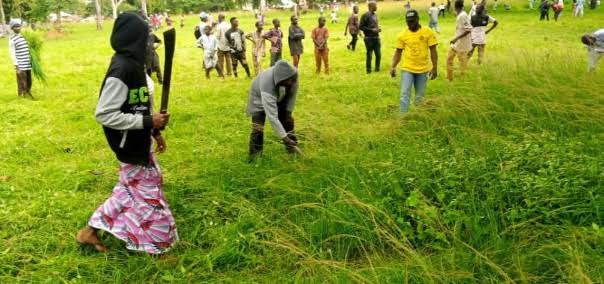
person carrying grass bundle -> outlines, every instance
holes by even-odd
[[[451,46],[448,52],[447,61],[447,80],[453,81],[454,63],[455,58],[457,57],[460,65],[460,72],[462,76],[465,72],[468,59],[468,53],[472,48],[471,38],[470,34],[472,30],[470,19],[464,9],[464,5],[463,0],[456,0],[454,4],[455,11],[457,15],[456,22],[456,37],[450,42]]]
[[[249,157],[251,161],[262,152],[264,139],[264,126],[267,116],[271,126],[279,138],[281,138],[288,152],[292,154],[297,153],[297,138],[294,132],[294,119],[292,116],[297,97],[298,85],[298,73],[297,69],[286,61],[278,61],[274,66],[264,71],[253,80],[248,97],[247,113],[252,119],[252,131],[250,136],[249,149]]]
[[[393,58],[390,72],[392,77],[396,77],[396,68],[402,57],[403,59],[401,78],[401,88],[400,111],[404,113],[408,112],[411,89],[415,85],[415,101],[416,105],[422,102],[425,93],[428,77],[432,80],[436,79],[438,62],[437,46],[438,42],[435,34],[431,29],[422,27],[419,23],[419,13],[415,10],[409,10],[406,14],[406,21],[408,29],[402,32],[397,36],[396,45],[396,50]],[[430,67],[429,57],[432,66]]]
[[[156,152],[163,153],[166,149],[166,143],[160,131],[169,121],[170,114],[153,113],[153,83],[144,71],[145,55],[149,25],[136,13],[121,13],[115,22],[111,37],[111,45],[115,52],[101,88],[100,95],[95,114],[97,120],[102,126],[109,145],[120,163],[119,180],[111,195],[93,214],[86,227],[79,231],[76,238],[78,243],[92,246],[98,251],[103,252],[108,250],[97,235],[97,231],[102,230],[107,232],[126,243],[126,248],[133,251],[141,251],[156,255],[162,255],[168,251],[178,239],[175,222],[162,190],[163,180],[160,168],[152,151],[153,139],[157,143]]]
[[[30,49],[28,42],[21,34],[22,20],[20,19],[13,19],[8,23],[14,33],[8,40],[10,55],[16,72],[18,91],[18,96],[23,97],[27,96],[33,98],[31,93],[32,81],[32,65]]]
[[[602,56],[604,56],[604,29],[599,29],[591,35],[586,34],[582,36],[581,40],[583,44],[587,45],[588,55],[588,71],[591,72],[595,71],[597,63]]]

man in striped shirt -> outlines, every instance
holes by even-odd
[[[26,96],[33,98],[31,94],[32,79],[31,72],[32,67],[29,46],[24,37],[20,34],[21,28],[21,19],[12,19],[9,24],[14,33],[9,40],[9,49],[12,60],[15,67],[17,77],[18,93],[19,96]]]

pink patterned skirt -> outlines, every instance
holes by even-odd
[[[121,163],[119,173],[120,179],[118,184],[114,187],[112,195],[97,209],[88,222],[89,226],[106,231],[125,242],[128,250],[141,251],[153,254],[161,254],[167,252],[178,239],[174,219],[162,192],[163,181],[160,169],[152,153],[150,166],[145,166]]]

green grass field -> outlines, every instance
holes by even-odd
[[[101,83],[112,54],[108,41],[112,23],[106,22],[101,33],[92,25],[67,25],[65,35],[47,37],[42,55],[48,82],[46,86],[34,82],[35,101],[18,98],[5,38],[0,40],[0,114],[2,125],[0,140],[0,282],[69,283],[198,283],[202,282],[253,283],[352,283],[603,283],[604,273],[604,62],[596,73],[587,74],[587,54],[578,37],[602,27],[603,11],[587,9],[583,19],[572,18],[569,4],[560,22],[538,22],[538,12],[526,12],[518,2],[513,12],[493,12],[501,25],[488,36],[487,63],[480,67],[472,60],[467,75],[450,83],[444,80],[446,51],[455,31],[452,15],[441,20],[439,78],[430,82],[425,103],[402,116],[398,111],[399,81],[386,74],[394,51],[394,38],[403,28],[403,2],[381,4],[379,14],[384,29],[382,73],[367,76],[364,71],[364,47],[361,41],[356,53],[347,52],[342,12],[339,24],[329,25],[332,75],[315,75],[310,39],[306,40],[300,71],[300,94],[295,116],[305,158],[290,157],[269,128],[264,156],[255,163],[247,164],[247,143],[251,126],[245,110],[249,78],[205,79],[201,69],[201,50],[194,47],[192,29],[198,19],[189,16],[185,30],[179,29],[171,105],[172,121],[165,133],[169,151],[158,158],[165,174],[165,191],[176,219],[181,240],[171,254],[179,258],[176,264],[165,263],[147,255],[127,252],[121,242],[103,234],[111,250],[104,255],[77,246],[74,235],[110,193],[117,179],[117,163],[93,115]],[[301,23],[309,38],[317,13],[303,16]],[[244,32],[252,31],[252,16],[240,14]],[[270,14],[281,18],[286,29],[288,13]],[[427,15],[422,13],[422,24],[427,26]],[[283,58],[290,59],[287,47]]]

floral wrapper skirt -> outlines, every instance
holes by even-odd
[[[178,239],[174,219],[162,192],[163,179],[159,167],[152,154],[151,159],[151,165],[147,166],[120,163],[119,182],[114,188],[112,194],[94,213],[88,222],[89,226],[106,231],[125,242],[127,249],[135,251],[142,251],[153,254],[161,254],[167,252]]]

